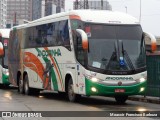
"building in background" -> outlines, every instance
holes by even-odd
[[[35,20],[45,16],[45,0],[32,0],[32,20]]]
[[[14,25],[23,24],[25,20],[26,21],[31,21],[32,19],[32,0],[7,0],[7,27],[9,28],[13,26]]]
[[[63,12],[65,9],[65,0],[45,0],[45,16],[46,16],[57,13]]]
[[[35,20],[40,18],[46,16],[57,13],[62,12],[65,10],[65,0],[32,0],[32,20]]]
[[[100,9],[105,10],[112,10],[112,8],[108,1],[106,0],[75,0],[73,6],[74,9],[97,9],[102,10]]]
[[[6,26],[7,12],[7,0],[0,0],[0,28],[5,28]]]

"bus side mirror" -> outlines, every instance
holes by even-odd
[[[150,33],[144,32],[143,31],[144,37],[146,44],[149,43],[150,43],[152,53],[153,51],[154,53],[157,49],[157,41],[154,35]]]
[[[88,50],[88,38],[86,33],[81,29],[76,29],[77,32],[81,35],[82,41],[82,47],[84,50]]]
[[[0,56],[1,58],[4,54],[4,50],[2,42],[0,42]]]

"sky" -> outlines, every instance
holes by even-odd
[[[112,7],[113,12],[114,11],[117,11],[124,12],[131,15],[139,20],[142,26],[143,31],[145,31],[151,33],[156,36],[160,36],[160,0],[112,0],[108,0],[108,1]],[[66,0],[66,4],[65,2],[66,7],[65,9],[66,11],[74,9],[73,8],[73,1],[76,1],[74,0]],[[141,17],[140,16],[140,1],[141,1]],[[101,0],[97,0],[99,1]],[[107,0],[103,0],[105,1]],[[141,19],[140,21],[140,17]]]

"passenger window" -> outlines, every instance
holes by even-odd
[[[63,46],[70,50],[70,42],[69,35],[68,20],[66,20],[62,21],[56,22],[40,25],[28,28],[27,29],[26,37],[27,41],[26,43],[26,47],[32,48],[33,47],[41,47],[58,46]]]

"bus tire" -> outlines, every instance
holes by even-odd
[[[32,95],[39,95],[40,91],[40,89],[34,88],[31,89],[30,87],[31,92],[32,90]],[[31,94],[31,93],[30,92],[30,94]]]
[[[0,84],[0,89],[4,89],[5,88],[4,84]]]
[[[75,102],[79,100],[81,96],[82,95],[75,94],[74,91],[72,78],[70,78],[68,82],[67,91],[67,97],[70,102]]]
[[[25,75],[24,80],[24,93],[25,95],[29,95],[30,93],[30,89],[29,84],[28,75]]]
[[[128,96],[115,96],[115,99],[118,104],[124,104],[128,98]]]
[[[24,81],[20,79],[18,82],[18,92],[21,94],[25,93],[24,92],[24,83],[23,85]]]

